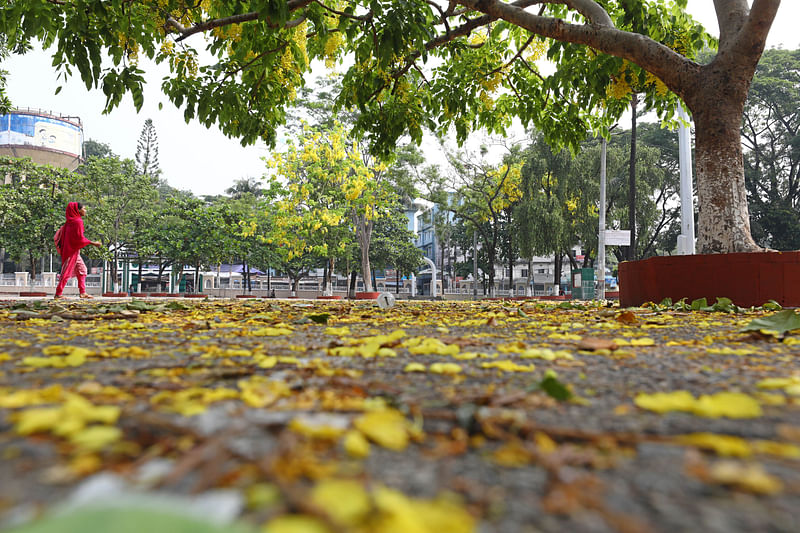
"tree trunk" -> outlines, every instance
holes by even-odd
[[[496,258],[495,247],[493,246],[489,251],[489,256],[488,289],[490,297],[496,297],[496,290],[494,282],[495,278],[495,270]]]
[[[328,264],[327,279],[326,278],[328,288],[326,294],[332,296],[334,293],[333,276],[335,268],[335,264],[336,260],[332,256],[329,260]]]
[[[556,295],[560,294],[560,282],[562,270],[563,261],[563,257],[557,252],[554,259],[554,276],[553,280],[554,286],[554,290]]]
[[[534,291],[533,293],[534,285],[534,279],[532,269],[533,264],[531,258],[529,258],[527,263],[528,267],[528,272],[526,292],[526,296],[534,296]]]
[[[31,265],[31,277],[29,285],[33,286],[36,276],[36,263],[34,259],[33,251],[29,251],[29,258]]]
[[[250,273],[250,267],[249,263],[245,260],[243,261],[244,265],[244,278],[246,286],[246,293],[249,293],[248,294],[252,292],[251,286]]]
[[[515,296],[514,278],[514,274],[513,270],[515,261],[513,256],[511,252],[512,252],[511,247],[511,240],[509,235],[509,284],[510,296]]]
[[[328,276],[330,259],[327,260],[325,264],[323,270],[323,274],[322,293],[323,295],[327,295],[328,289]]]
[[[112,279],[112,292],[119,292],[118,271],[118,251],[115,247],[112,265],[111,271]]]
[[[362,274],[364,285],[365,292],[373,292],[372,275],[369,254],[373,221],[367,221],[362,217],[356,217],[358,232],[358,237],[360,248],[360,254]]]
[[[698,237],[697,248],[700,253],[727,253],[761,251],[750,234],[750,221],[744,177],[743,155],[740,137],[740,128],[743,111],[744,99],[739,103],[733,103],[714,91],[708,90],[704,104],[694,105],[698,109],[693,115],[696,126],[696,144],[695,149],[697,180],[698,214]]]
[[[138,257],[139,261],[138,262],[138,267],[136,292],[141,292],[142,280],[142,270],[143,272],[142,258]]]
[[[440,247],[440,271],[442,276],[443,282],[443,289],[446,288],[445,277],[445,244],[442,239]]]
[[[353,299],[355,298],[357,278],[357,271],[353,270],[351,273],[349,288],[348,295],[349,298]]]
[[[161,257],[159,257],[159,264],[157,281],[158,283],[158,288],[157,292],[162,292],[161,279],[164,271],[167,265],[167,263],[163,262],[162,261]]]

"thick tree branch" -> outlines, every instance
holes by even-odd
[[[430,50],[447,43],[459,37],[466,36],[472,31],[480,27],[487,25],[500,17],[486,15],[468,20],[467,22],[453,30],[447,32],[442,35],[431,40],[425,46],[426,50]],[[542,3],[542,0],[518,0],[508,5],[521,9],[534,5]]]
[[[563,4],[572,9],[576,10],[588,20],[592,24],[614,27],[614,25],[606,10],[601,6],[592,0],[547,0],[545,3]]]
[[[567,23],[560,19],[539,16],[526,11],[520,7],[497,0],[463,0],[459,2],[494,18],[500,18],[542,36],[570,43],[587,45],[604,53],[629,60],[660,78],[670,89],[681,97],[685,96],[686,89],[700,73],[700,66],[667,47],[641,34],[623,31],[610,26],[594,24],[579,25]],[[556,3],[570,4],[572,0],[564,0]]]
[[[337,10],[326,5],[322,1],[318,0],[312,0],[326,10],[340,17],[350,19],[352,20],[367,21],[371,20],[373,15],[371,11],[366,14],[362,16],[358,16],[349,14],[339,10]]]
[[[780,5],[780,0],[754,0],[749,16],[739,31],[735,39],[728,50],[730,53],[729,58],[738,57],[740,62],[742,57],[748,58],[747,67],[754,70],[763,52],[766,42],[766,38],[770,30]]]
[[[720,39],[720,48],[725,48],[732,39],[739,33],[747,18],[748,14],[748,6],[746,0],[713,0],[719,27]]]
[[[247,22],[257,20],[259,16],[259,12],[248,12],[250,13],[239,14],[228,17],[210,20],[196,24],[188,28],[185,27],[172,17],[167,17],[167,25],[182,35],[175,41],[181,41],[192,35],[210,30],[219,27]],[[304,7],[313,2],[315,0],[288,0],[287,5],[288,11],[291,12]],[[282,27],[289,28],[299,25],[306,17],[301,17],[288,22]],[[268,25],[275,26],[274,24],[268,21]]]

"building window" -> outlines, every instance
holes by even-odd
[[[520,276],[524,278],[528,277],[528,269],[522,269],[521,272]]]

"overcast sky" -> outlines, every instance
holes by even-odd
[[[147,118],[152,119],[158,135],[160,165],[164,176],[172,186],[193,191],[197,195],[221,193],[237,179],[247,177],[262,177],[265,167],[262,158],[269,155],[269,150],[262,144],[243,148],[237,140],[225,137],[216,127],[209,129],[193,121],[186,125],[182,115],[160,92],[160,82],[163,72],[150,74],[143,108],[137,115],[129,95],[125,97],[122,104],[109,115],[101,115],[105,97],[100,90],[87,91],[79,78],[70,78],[58,95],[53,94],[58,85],[48,52],[37,51],[23,56],[13,56],[1,66],[9,72],[8,93],[14,105],[21,108],[29,107],[62,115],[79,116],[83,124],[85,138],[108,144],[119,156],[133,158],[142,126]],[[796,0],[783,0],[768,40],[768,47],[798,48],[800,41],[796,26],[800,16],[800,3]],[[688,0],[688,11],[705,26],[711,34],[719,34],[712,0]],[[163,103],[163,110],[158,109],[159,102]]]

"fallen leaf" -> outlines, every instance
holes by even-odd
[[[601,338],[587,337],[582,339],[576,344],[577,349],[589,351],[604,350],[608,350],[612,351],[617,350],[619,346],[614,340]]]

